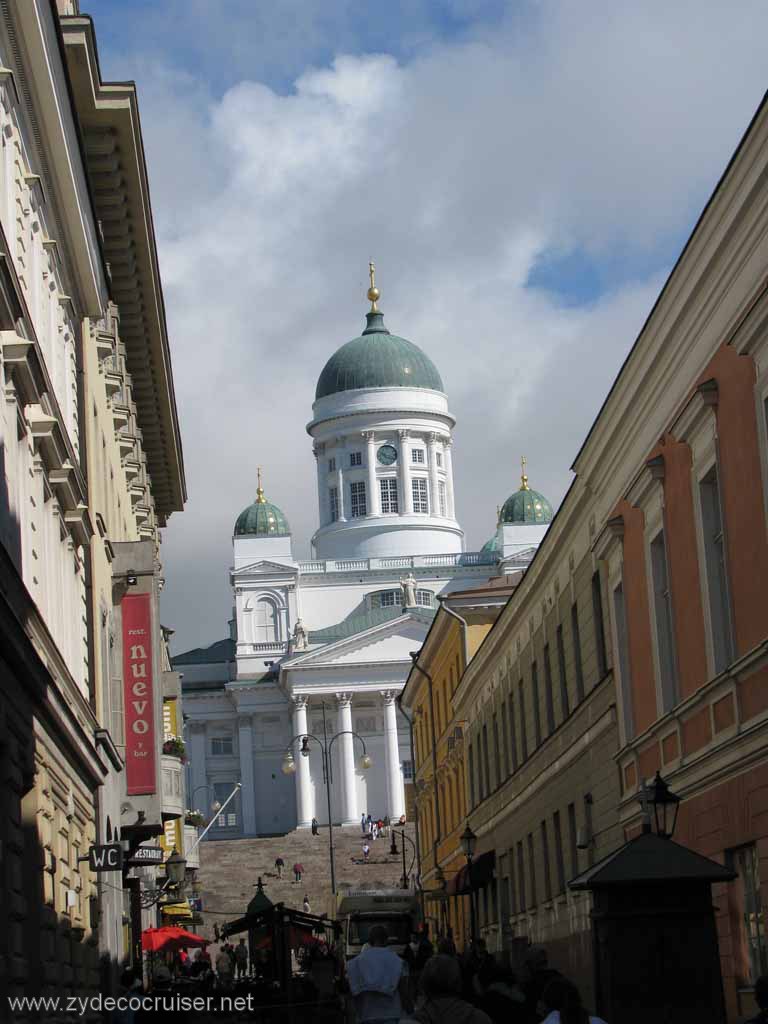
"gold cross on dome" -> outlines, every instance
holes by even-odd
[[[526,474],[526,470],[527,460],[525,456],[521,456],[521,490],[529,490],[528,479]]]
[[[262,476],[261,469],[260,465],[257,469],[257,490],[256,503],[261,504],[267,503],[266,501],[262,487]]]
[[[369,270],[370,286],[367,293],[367,297],[371,303],[371,312],[378,312],[377,301],[380,296],[380,292],[375,283],[375,265],[373,261],[369,261]]]

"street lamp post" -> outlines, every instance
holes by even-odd
[[[408,889],[408,882],[416,857],[416,847],[414,842],[406,834],[404,830],[401,830],[400,834],[402,846],[402,860],[403,872],[401,880],[401,888]],[[390,849],[390,854],[395,857],[399,852],[397,847],[396,838],[397,833],[393,827]],[[406,872],[406,841],[410,844],[414,852],[411,860],[410,869]]]
[[[468,878],[470,889],[470,934],[472,946],[476,946],[476,918],[475,911],[474,890],[472,886],[472,863],[477,839],[468,822],[466,827],[460,838],[463,851],[467,860]]]
[[[323,740],[312,734],[299,734],[293,737],[287,747],[283,758],[282,769],[284,774],[295,774],[296,764],[291,747],[296,741],[300,741],[300,756],[310,757],[310,741],[314,741],[319,746],[321,753],[323,779],[326,790],[329,837],[329,853],[332,895],[336,895],[335,858],[331,807],[332,763],[331,755],[334,742],[341,736],[350,735],[361,742],[363,752],[359,761],[359,767],[365,770],[371,767],[372,762],[363,739],[355,730],[344,730],[337,733],[328,740],[325,713],[325,705],[323,702]]]

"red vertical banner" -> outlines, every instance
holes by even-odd
[[[121,603],[122,623],[125,723],[127,795],[153,794],[156,790],[155,751],[155,730],[152,667],[151,594],[139,594],[124,597]]]

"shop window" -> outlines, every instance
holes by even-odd
[[[728,894],[735,967],[738,982],[743,986],[753,985],[758,977],[768,973],[768,946],[766,942],[764,913],[762,905],[758,856],[755,843],[726,852],[726,863],[738,876],[728,887]]]

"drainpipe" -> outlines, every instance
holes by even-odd
[[[438,838],[442,832],[439,795],[437,757],[437,738],[435,728],[434,699],[434,685],[432,676],[418,664],[419,652],[411,652],[413,667],[423,675],[428,681],[431,727],[433,769],[435,793],[436,825],[436,831],[437,835],[434,844],[435,865],[437,866],[437,854]]]
[[[399,710],[408,724],[411,762],[414,773],[414,786],[415,784],[415,774],[416,766],[413,721],[402,705],[403,690],[397,695],[396,702]],[[414,800],[415,815],[414,819],[415,829],[416,868],[417,888],[421,893],[422,888],[421,881],[421,871],[420,844],[418,824],[418,803]],[[422,913],[424,908],[422,904]]]
[[[462,628],[462,632],[464,659],[465,670],[469,662],[468,633],[468,625],[467,621],[454,611],[446,602],[449,595],[436,595],[442,609],[450,616],[459,622]]]

